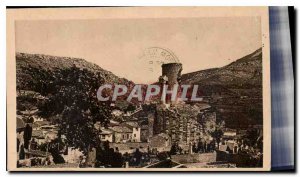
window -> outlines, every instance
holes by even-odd
[[[136,137],[136,134],[134,134],[134,137]]]

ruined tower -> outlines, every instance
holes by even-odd
[[[166,76],[167,80],[167,85],[172,86],[175,84],[179,84],[180,82],[182,68],[182,64],[180,63],[166,63],[168,64],[163,64],[162,67],[162,77]]]
[[[198,132],[200,132],[199,127],[197,120],[198,110],[195,110],[195,107],[180,101],[181,93],[180,84],[181,86],[181,79],[182,63],[169,63],[162,65],[162,74],[159,79],[160,86],[167,85],[169,91],[174,85],[178,84],[177,97],[178,99],[174,101],[171,101],[171,94],[168,94],[165,100],[162,101],[162,104],[158,104],[156,107],[156,112],[153,129],[155,134],[164,133],[170,137],[172,144],[176,143],[185,150],[189,152],[191,143],[197,141],[199,136]]]
[[[168,86],[168,90],[172,89],[174,85],[178,84],[179,85],[181,81],[181,77],[182,65],[181,63],[168,63],[162,65],[162,74],[159,79],[160,84],[162,85],[166,85]],[[166,100],[162,102],[165,103],[169,103],[170,101],[170,95],[167,95]],[[179,88],[178,90],[178,94],[179,94]],[[176,95],[178,96],[180,95]],[[174,103],[173,101],[172,103]],[[176,101],[175,102],[176,104]]]

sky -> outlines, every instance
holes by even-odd
[[[262,46],[261,35],[261,25],[259,17],[203,17],[199,18],[192,18],[128,19],[104,19],[82,20],[38,20],[16,21],[16,52],[82,58],[98,65],[102,68],[112,72],[119,77],[123,77],[138,83],[152,83],[156,81],[161,74],[161,64],[152,64],[151,60],[167,62],[161,55],[155,55],[150,58],[147,53],[152,47],[158,47],[172,52],[183,65],[183,69],[182,73],[187,73],[212,68],[224,66],[244,56],[253,52]]]

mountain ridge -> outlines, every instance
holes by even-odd
[[[212,68],[193,72],[184,74],[181,77],[181,84],[191,84],[198,85],[205,95],[209,95],[213,92],[223,92],[232,93],[233,90],[240,89],[255,89],[256,95],[261,96],[262,80],[262,49],[260,48],[255,51],[245,56],[240,58],[229,64],[219,68]],[[80,58],[62,57],[40,54],[16,53],[17,84],[18,89],[30,90],[30,88],[23,87],[27,84],[27,86],[31,84],[25,83],[24,82],[37,79],[43,79],[42,76],[35,78],[36,74],[35,72],[55,72],[58,70],[63,70],[66,68],[74,67],[87,70],[94,73],[100,74],[100,77],[104,79],[106,83],[114,84],[115,83],[119,84],[132,85],[135,83],[124,78],[121,78],[95,64]]]
[[[111,72],[106,70],[102,68],[96,64],[92,63],[80,58],[62,57],[48,55],[40,54],[16,53],[16,65],[17,83],[17,87],[27,90],[22,86],[22,82],[27,79],[34,79],[35,74],[34,71],[52,72],[56,72],[60,70],[63,70],[67,68],[75,67],[79,68],[83,70],[86,69],[86,70],[96,74],[96,73],[100,75],[100,77],[104,79],[106,83],[122,83],[126,85],[132,82],[124,78],[120,78]]]
[[[219,68],[214,68],[203,70],[198,71],[190,73],[184,74],[181,77],[181,84],[193,84],[197,85],[205,91],[203,92],[208,92],[208,96],[212,92],[219,92],[220,90],[226,92],[230,92],[234,89],[256,89],[256,95],[260,97],[262,93],[261,87],[262,89],[262,49],[260,48],[255,51],[245,56],[240,58],[229,64]]]

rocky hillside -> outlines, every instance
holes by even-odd
[[[48,78],[48,73],[54,76],[58,73],[68,68],[74,67],[79,68],[87,72],[91,72],[103,79],[105,83],[121,83],[126,85],[131,82],[123,78],[120,78],[112,73],[103,69],[97,65],[89,62],[83,59],[66,57],[49,56],[49,55],[34,54],[16,53],[16,62],[17,84],[17,88],[21,90],[34,90],[32,87],[34,83],[38,83],[42,80],[46,80],[51,78]]]
[[[73,103],[76,99],[78,106],[85,96],[92,96],[88,93],[95,94],[100,85],[107,83],[114,83],[123,84],[132,87],[134,83],[123,78],[120,78],[112,73],[103,69],[97,65],[88,62],[83,59],[64,57],[58,57],[45,55],[17,53],[16,58],[17,89],[18,93],[17,102],[17,110],[20,114],[27,110],[34,110],[42,105],[46,105],[45,107],[54,107],[53,110],[58,110],[64,106],[47,105],[47,100],[52,99],[54,100],[67,93],[71,95],[61,100],[66,104]],[[261,99],[262,93],[262,49],[258,50],[223,67],[204,70],[199,71],[182,75],[182,84],[198,84],[202,90],[203,94],[211,96],[214,92],[220,92],[223,94],[230,95],[230,99],[223,99],[214,103],[215,107],[223,111],[222,115],[227,125],[235,128],[240,125],[261,124],[262,118],[262,103]],[[53,115],[50,110],[44,111],[46,115]],[[249,96],[245,99],[239,96]],[[76,92],[86,93],[82,95]],[[82,99],[80,96],[84,96]]]
[[[17,53],[16,56],[16,67],[17,89],[17,111],[33,110],[44,105],[45,101],[58,94],[67,93],[67,90],[75,94],[79,94],[76,92],[84,91],[89,93],[89,96],[96,93],[99,86],[105,83],[109,83],[111,84],[115,83],[127,85],[133,85],[133,83],[123,78],[118,77],[112,73],[103,69],[97,65],[88,62],[83,59],[64,57],[59,57],[46,55]],[[73,100],[69,97],[71,102]],[[88,91],[87,89],[93,89]]]
[[[196,84],[200,85],[204,92],[218,91],[227,92],[234,92],[243,90],[247,89],[248,90],[252,90],[257,92],[257,94],[261,94],[262,82],[262,49],[260,48],[254,52],[227,65],[223,67],[204,70],[199,71],[182,75],[182,83],[187,84]]]

